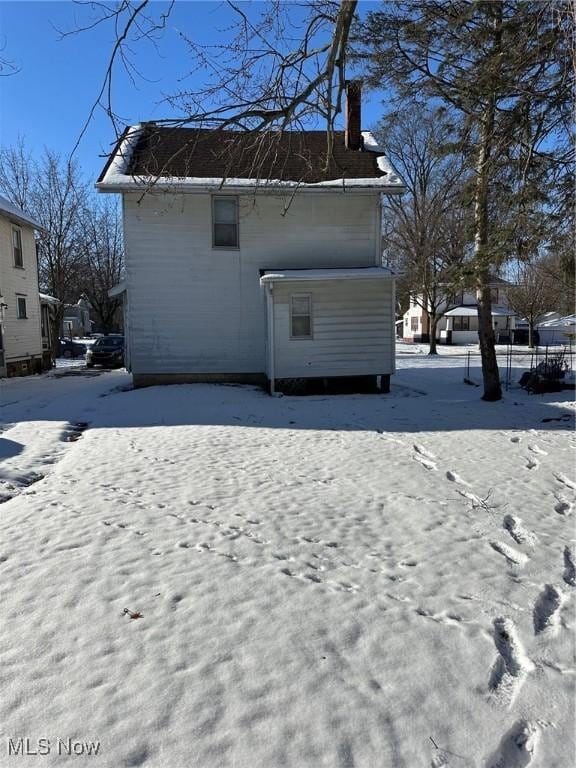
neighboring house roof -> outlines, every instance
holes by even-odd
[[[125,278],[118,283],[114,286],[108,290],[108,296],[112,298],[122,295],[127,289],[127,283]]]
[[[363,133],[364,150],[350,150],[345,147],[343,131],[335,131],[331,156],[327,150],[327,135],[325,131],[296,131],[257,133],[189,128],[172,128],[147,123],[129,128],[124,133],[101,174],[96,185],[100,190],[109,191],[146,185],[192,188],[238,188],[262,185],[280,187],[327,188],[374,188],[389,192],[403,192],[405,187],[404,183],[370,133]]]
[[[390,279],[394,277],[393,273],[390,269],[382,267],[369,267],[365,268],[338,268],[286,270],[266,272],[260,279],[260,283],[265,283],[285,280],[292,281],[331,280],[360,279]]]
[[[445,316],[475,316],[478,314],[478,310],[476,306],[458,306],[444,313]],[[504,307],[496,306],[492,306],[492,316],[515,316],[514,312]]]
[[[58,305],[62,302],[56,298],[45,294],[39,293],[39,298],[41,302],[54,305]]]
[[[27,224],[38,230],[43,230],[42,226],[20,208],[12,203],[4,197],[0,195],[0,214],[6,214],[9,218],[14,219],[21,223]]]
[[[553,319],[538,323],[536,327],[540,329],[562,329],[566,330],[570,328],[574,328],[576,325],[576,315],[572,314],[567,316]]]

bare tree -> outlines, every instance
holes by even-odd
[[[203,75],[203,86],[197,90],[183,88],[165,97],[176,117],[154,121],[161,126],[185,126],[238,131],[251,136],[250,154],[253,158],[253,178],[267,179],[269,169],[277,160],[277,140],[286,129],[301,127],[311,121],[320,121],[326,128],[327,141],[326,164],[331,161],[335,121],[342,107],[350,35],[358,0],[311,0],[304,4],[275,0],[250,6],[229,0],[224,4],[233,18],[227,29],[220,31],[218,44],[204,46],[185,32],[179,34],[189,50],[190,72]],[[113,84],[117,67],[121,66],[135,79],[139,74],[134,62],[133,45],[143,43],[156,44],[174,7],[173,1],[167,7],[145,1],[122,0],[117,2],[79,2],[89,16],[87,22],[62,35],[88,32],[96,26],[106,25],[111,28],[115,39],[101,86],[80,136],[79,141],[96,109],[101,108],[110,116],[118,140],[122,133],[123,126],[112,100]],[[245,139],[237,152],[248,149]],[[188,153],[189,147],[185,146],[179,151]]]
[[[387,251],[392,254],[396,265],[404,276],[403,281],[416,305],[423,310],[429,326],[429,354],[437,354],[436,339],[438,323],[448,307],[449,297],[455,293],[462,277],[461,268],[466,256],[469,243],[470,218],[468,209],[463,206],[463,188],[465,180],[465,166],[462,156],[449,154],[445,149],[453,139],[451,126],[431,109],[412,103],[401,112],[395,112],[381,122],[376,132],[392,161],[406,182],[408,193],[401,198],[388,197],[383,200],[383,216]]]
[[[117,316],[122,300],[108,296],[108,291],[122,279],[124,268],[124,258],[120,216],[116,202],[108,198],[96,200],[82,211],[82,236],[79,246],[82,262],[79,278],[82,289],[87,296],[96,318],[105,333],[117,330]]]
[[[31,215],[43,228],[37,239],[39,278],[41,289],[60,300],[55,316],[53,338],[57,339],[60,333],[65,303],[72,300],[81,266],[82,256],[79,246],[82,232],[81,215],[87,200],[87,189],[80,177],[80,171],[75,163],[68,162],[47,149],[38,162],[27,153],[23,140],[13,148],[6,148],[0,151],[0,191]]]
[[[541,269],[538,260],[530,262],[521,262],[517,266],[515,285],[507,290],[507,296],[509,305],[519,317],[525,318],[528,323],[528,343],[530,347],[535,346],[535,327],[538,317],[547,311],[551,310],[555,303],[556,288],[546,273]]]

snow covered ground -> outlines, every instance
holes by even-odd
[[[195,385],[129,391],[126,373],[58,369],[46,376],[0,382],[0,561],[2,676],[0,766],[63,765],[70,750],[74,765],[163,768],[520,768],[566,768],[574,763],[575,498],[573,392],[532,396],[514,386],[498,404],[482,403],[478,388],[462,384],[463,359],[445,352],[436,359],[402,348],[390,396],[272,398],[253,388]]]

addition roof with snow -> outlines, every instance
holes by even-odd
[[[255,186],[302,187],[377,188],[384,192],[402,192],[406,186],[370,133],[363,133],[363,150],[346,149],[344,131],[335,131],[330,153],[326,131],[298,131],[278,133],[255,133],[158,126],[150,122],[127,129],[122,136],[99,178],[96,187],[103,191],[113,191],[153,182],[154,186],[213,188]]]

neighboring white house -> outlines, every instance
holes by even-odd
[[[17,376],[40,372],[43,367],[40,303],[39,298],[37,257],[34,231],[41,228],[30,216],[4,198],[0,196],[0,376]]]
[[[86,295],[82,294],[79,298],[76,304],[65,304],[62,323],[62,335],[69,338],[76,337],[85,337],[91,335],[93,323],[90,318],[90,304]]]
[[[464,291],[460,294],[452,297],[440,305],[439,310],[443,315],[436,328],[436,337],[439,342],[447,344],[478,343],[477,297],[474,291]],[[492,306],[492,322],[497,342],[510,341],[515,325],[515,314],[508,306],[507,290],[511,284],[499,277],[492,277],[490,283]],[[430,324],[429,313],[422,307],[425,303],[422,295],[410,297],[410,306],[403,316],[403,338],[408,341],[427,342],[430,337]]]
[[[556,312],[549,312],[539,318],[535,326],[538,336],[538,344],[543,345],[559,345],[574,344],[576,341],[576,314],[563,316]]]
[[[360,132],[359,88],[349,87],[346,131],[335,132],[333,152],[327,159],[327,137],[323,131],[285,132],[278,137],[268,134],[271,151],[264,177],[255,178],[255,138],[253,134],[140,125],[127,130],[96,185],[100,191],[123,194],[126,277],[115,293],[123,294],[127,361],[136,386],[166,382],[213,381],[268,382],[272,390],[289,388],[297,380],[325,381],[332,379],[387,389],[394,366],[394,279],[391,272],[381,267],[380,196],[404,192],[404,184],[370,134]]]

